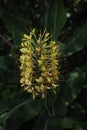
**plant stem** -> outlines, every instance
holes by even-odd
[[[52,113],[54,117],[55,115],[54,108],[54,104],[52,104]]]
[[[47,104],[45,104],[45,107],[48,113],[49,117],[51,117],[51,113],[48,108]]]
[[[0,38],[11,47],[12,47],[12,43],[11,43],[0,34]]]

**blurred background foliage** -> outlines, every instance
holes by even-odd
[[[87,96],[87,0],[65,0],[67,1],[61,0],[24,0],[26,1],[18,0],[0,0],[0,130],[87,130],[87,100],[86,102]],[[46,28],[48,32],[50,32],[56,41],[60,41],[64,49],[62,50],[63,54],[61,60],[61,67],[60,71],[61,75],[61,82],[57,84],[59,84],[58,93],[52,98],[48,102],[48,106],[44,106],[43,101],[40,99],[33,101],[28,93],[23,91],[20,87],[20,83],[19,82],[20,78],[19,73],[19,51],[22,35],[24,33],[29,33],[29,29],[33,27],[43,31]]]

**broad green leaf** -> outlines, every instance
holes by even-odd
[[[47,113],[41,113],[37,119],[37,122],[36,120],[34,130],[56,130],[60,129],[60,124],[62,119],[58,117],[55,116],[54,118],[53,116],[49,118],[46,114]]]
[[[3,130],[3,128],[4,127],[0,126],[0,130]]]
[[[13,117],[17,117],[18,121],[20,119],[21,120],[25,120],[26,121],[30,120],[36,116],[38,115],[42,108],[42,105],[41,100],[37,101],[33,102],[35,101],[28,101],[28,100],[24,102],[20,104],[19,104],[12,109],[9,113],[10,116]],[[21,113],[22,111],[22,115]]]
[[[53,36],[53,38],[57,39],[58,35],[63,27],[64,27],[66,20],[66,12],[64,8],[63,1],[61,0],[50,0],[49,4],[48,2],[47,10],[45,16],[45,26],[48,32],[50,32]]]
[[[27,27],[29,24],[27,21],[21,18],[17,17],[16,16],[4,13],[5,14],[1,15],[1,19],[2,19],[9,32],[12,34],[14,45],[20,45],[22,37],[22,34],[25,32],[27,32]]]
[[[5,126],[6,128],[6,130],[9,130],[10,128],[9,129],[10,125],[9,127],[9,122],[13,121],[14,123],[14,124],[11,129],[12,130],[14,130],[15,127],[15,130],[19,128],[20,125],[24,122],[26,122],[31,120],[40,114],[41,111],[43,106],[41,100],[34,101],[28,100],[26,101],[25,101],[19,104],[13,108],[13,109],[8,112],[8,117],[9,117],[7,121]],[[16,122],[16,127],[15,125]]]
[[[0,115],[0,125],[3,125],[3,127],[6,122],[8,118],[9,117],[7,112],[6,112]]]
[[[64,118],[63,119],[61,123],[61,128],[64,129],[68,128],[72,128],[73,126],[76,122],[73,118],[66,117]]]
[[[48,130],[48,128],[47,128],[49,120],[47,114],[44,112],[42,112],[38,117],[35,123],[34,130]]]
[[[87,23],[81,27],[78,28],[80,29],[76,29],[76,30],[73,34],[73,36],[68,39],[65,45],[65,53],[64,51],[65,56],[69,56],[77,52],[78,51],[79,51],[85,47],[86,45],[87,47]]]
[[[78,95],[81,91],[81,90],[85,84],[86,78],[86,71],[83,70],[85,70],[83,66],[83,68],[77,68],[79,67],[75,68],[72,72],[67,75],[66,80],[66,85],[64,87],[65,99],[67,102],[68,103],[69,103],[76,99]]]
[[[7,103],[3,102],[4,101],[0,101],[0,115],[6,111],[8,111],[8,108]]]

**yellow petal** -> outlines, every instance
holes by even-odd
[[[45,66],[42,66],[41,69],[43,71],[47,70],[46,69]]]
[[[25,34],[23,36],[25,40],[31,40],[29,36]]]
[[[41,49],[42,48],[38,47],[36,49],[39,54],[41,50]]]
[[[36,82],[40,83],[43,82],[43,78],[41,77],[38,78],[40,79],[36,79]]]

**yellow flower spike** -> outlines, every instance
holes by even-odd
[[[35,29],[31,30],[31,31],[29,35],[24,34],[23,37],[20,50],[21,53],[20,58],[19,60],[21,65],[20,64],[19,70],[20,68],[20,72],[21,80],[20,78],[21,87],[22,87],[28,92],[32,94],[33,99],[34,101],[37,96],[44,98],[45,98],[47,91],[52,90],[53,90],[54,93],[56,93],[57,82],[59,78],[58,75],[59,77],[58,67],[59,63],[58,58],[58,46],[56,42],[54,41],[50,41],[50,34],[45,32],[41,35],[41,33],[36,35],[36,33]]]
[[[26,90],[30,87],[31,87],[33,79],[33,64],[32,57],[33,53],[32,48],[32,43],[31,45],[32,40],[31,37],[25,34],[24,33],[23,40],[26,40],[21,42],[23,43],[20,45],[22,46],[20,50],[21,54],[20,58],[20,62],[21,64],[19,68],[20,68],[21,72],[20,74],[21,78],[20,82],[22,87],[24,86],[25,91]],[[28,41],[29,39],[29,42],[26,41]]]

